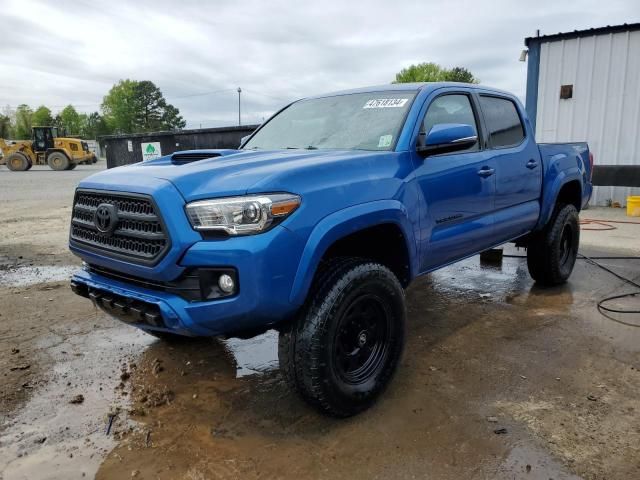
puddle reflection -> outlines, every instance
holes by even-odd
[[[234,356],[237,368],[236,375],[238,378],[272,371],[278,369],[278,332],[273,329],[263,334],[253,338],[245,340],[234,338],[222,341]]]

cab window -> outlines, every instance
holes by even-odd
[[[500,97],[480,95],[480,104],[485,120],[489,134],[489,140],[492,148],[504,148],[519,145],[525,137],[523,125],[515,104],[512,100]]]
[[[437,124],[464,124],[471,125],[474,129],[477,136],[477,126],[475,117],[469,97],[463,94],[447,94],[436,98],[430,105],[427,111],[423,122],[422,129],[427,135],[433,126]],[[477,141],[473,146],[462,152],[476,151],[480,148]]]

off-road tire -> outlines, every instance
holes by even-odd
[[[532,235],[527,248],[527,264],[530,275],[539,285],[550,286],[559,285],[565,283],[571,274],[577,257],[580,233],[578,212],[574,205],[558,204],[555,209],[550,221],[542,232]]]
[[[66,170],[74,170],[78,165],[77,163],[71,162],[70,161],[68,168],[67,166]]]
[[[289,385],[297,391],[303,399],[323,413],[338,417],[352,416],[370,407],[389,383],[400,360],[404,344],[406,314],[403,289],[395,275],[383,265],[363,259],[351,258],[335,258],[323,264],[317,274],[305,305],[293,322],[281,329],[278,348],[280,367]]]
[[[28,171],[31,167],[31,163],[27,156],[19,152],[15,152],[7,156],[6,161],[7,168],[12,171]]]
[[[295,369],[296,362],[294,354],[295,350],[294,326],[303,321],[300,317],[307,312],[309,305],[309,301],[307,301],[304,307],[292,322],[287,322],[280,326],[278,348],[279,368],[288,386],[308,401],[304,389],[299,385]],[[336,273],[340,273],[344,269],[361,263],[363,259],[352,257],[339,257],[326,261],[320,262],[313,283],[311,287],[311,291],[316,291],[320,285],[325,285],[329,280],[334,281]]]
[[[69,168],[70,161],[68,157],[64,153],[60,152],[52,152],[47,158],[47,163],[52,170],[59,171],[63,171]]]

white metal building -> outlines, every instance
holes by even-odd
[[[640,165],[640,23],[636,23],[527,38],[524,42],[528,48],[528,64],[526,105],[528,113],[534,125],[538,142],[556,142],[587,141],[594,155],[596,165]],[[640,195],[640,188],[599,186],[595,188],[591,204],[604,205],[614,201],[625,205],[627,195]]]

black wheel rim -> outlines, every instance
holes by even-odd
[[[358,297],[346,308],[339,322],[334,343],[334,353],[335,369],[339,377],[347,383],[354,385],[361,384],[376,376],[383,367],[387,357],[391,323],[390,314],[386,305],[377,295],[367,294]]]
[[[565,265],[571,259],[573,252],[573,230],[570,224],[566,224],[563,228],[560,241],[560,264]]]

